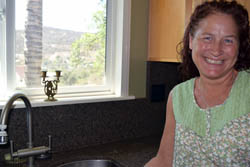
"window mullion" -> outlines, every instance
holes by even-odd
[[[115,39],[114,35],[112,33],[113,29],[114,31],[113,16],[113,2],[114,4],[113,0],[108,0],[106,8],[107,8],[106,21],[106,57],[105,67],[106,83],[109,86],[111,86],[110,89],[112,93],[114,90],[112,86],[113,78],[112,71],[114,71],[114,69],[112,65],[114,61],[113,49],[114,44],[114,40],[111,39]]]
[[[115,10],[117,12],[112,14],[115,15],[116,19],[114,23],[115,23],[115,39],[114,50],[115,58],[114,62],[115,67],[113,68],[117,69],[114,71],[115,81],[114,85],[115,85],[115,93],[121,96],[128,96],[128,92],[129,72],[129,65],[130,45],[130,20],[131,6],[131,2],[132,1],[128,0],[126,1],[117,1],[116,7]]]

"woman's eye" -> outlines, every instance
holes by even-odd
[[[208,36],[202,38],[204,39],[202,40],[207,41],[211,41],[212,39],[212,37]]]
[[[233,42],[233,40],[231,39],[225,39],[224,42],[228,44],[232,44]]]

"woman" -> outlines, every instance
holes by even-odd
[[[170,93],[167,104],[167,113],[166,122],[159,150],[155,158],[151,159],[145,166],[147,167],[192,166],[197,167],[210,166],[250,166],[250,72],[250,45],[248,13],[243,7],[236,2],[213,1],[203,3],[197,7],[191,17],[183,39],[183,47],[180,53],[182,57],[181,71],[184,77],[188,80],[176,86]]]

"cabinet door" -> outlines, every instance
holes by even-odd
[[[183,36],[184,32],[185,22],[185,0],[150,0],[149,21],[149,41],[148,60],[151,61],[174,62],[179,62],[178,55],[176,49],[177,45],[181,40]]]

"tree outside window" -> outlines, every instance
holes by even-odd
[[[20,30],[16,30],[16,69],[19,87],[41,87],[40,71],[44,69],[44,68],[50,71],[61,70],[63,75],[60,83],[62,86],[97,85],[103,85],[105,82],[105,72],[106,26],[106,2],[102,0],[99,0],[97,10],[92,15],[92,23],[91,25],[95,31],[89,32],[80,32],[57,28],[43,26],[43,4],[45,0],[28,0],[26,6],[27,15],[25,21],[25,27],[24,31]]]

